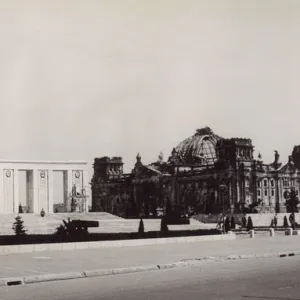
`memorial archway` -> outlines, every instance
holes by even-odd
[[[18,213],[20,208],[28,213],[39,213],[42,209],[47,213],[51,213],[55,212],[54,197],[54,191],[55,187],[53,180],[54,172],[63,172],[63,181],[64,195],[63,206],[60,211],[68,212],[72,212],[72,198],[85,200],[85,205],[83,211],[88,211],[88,204],[86,200],[89,196],[88,173],[87,162],[65,161],[56,162],[34,161],[2,161],[0,163],[0,213]],[[26,195],[22,195],[21,199],[27,199],[21,203],[19,192],[19,174],[21,171],[26,173]]]

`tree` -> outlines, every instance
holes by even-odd
[[[235,229],[236,225],[235,224],[235,220],[233,215],[231,219],[231,223],[230,227],[231,229]]]
[[[284,194],[285,200],[286,198],[286,203],[285,203],[287,210],[287,212],[293,213],[295,212],[299,212],[298,207],[297,207],[300,202],[298,198],[298,191],[295,191],[295,189],[291,189],[291,191],[289,192],[286,191]]]
[[[161,222],[161,226],[160,231],[163,232],[167,232],[169,231],[166,219],[165,217],[162,217]]]
[[[141,234],[145,233],[144,232],[144,225],[143,220],[141,217],[139,224],[138,232]]]
[[[247,222],[246,215],[243,215],[242,220],[242,228],[246,228],[247,226]]]
[[[286,216],[284,216],[283,228],[284,227],[286,228],[289,227],[288,221]]]
[[[250,215],[248,218],[247,227],[247,231],[249,231],[253,229],[254,228],[253,225],[252,219]]]
[[[22,219],[22,217],[18,215],[15,219],[15,223],[14,221],[12,229],[14,230],[16,236],[22,236],[26,235],[26,231],[28,231],[23,228],[25,228],[23,224],[25,222]]]

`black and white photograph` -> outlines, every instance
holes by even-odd
[[[0,0],[0,300],[300,300],[300,0]]]

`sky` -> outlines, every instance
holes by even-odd
[[[0,133],[1,139],[0,158],[19,160],[84,160],[88,162],[91,178],[93,158],[104,156],[122,156],[126,173],[132,170],[138,151],[144,164],[155,162],[161,150],[167,160],[173,147],[186,138],[194,134],[196,129],[208,126],[217,134],[225,138],[238,137],[251,138],[257,155],[260,151],[265,162],[273,162],[274,150],[279,151],[281,161],[286,162],[294,146],[300,144],[300,1],[283,0],[201,0],[106,0],[40,0],[32,1],[0,0]]]

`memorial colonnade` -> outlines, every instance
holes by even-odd
[[[65,211],[70,211],[70,199],[72,194],[76,189],[76,195],[80,197],[82,195],[88,197],[89,186],[88,185],[88,173],[87,162],[65,161],[58,162],[36,161],[8,161],[0,160],[0,213],[19,213],[20,196],[26,199],[26,212],[31,213],[39,213],[42,209],[47,213],[54,213],[54,189],[56,188],[54,184],[54,172],[63,172],[64,199]],[[19,180],[21,171],[26,172],[26,195],[19,195],[20,191]],[[86,210],[88,209],[88,205],[86,205]]]

